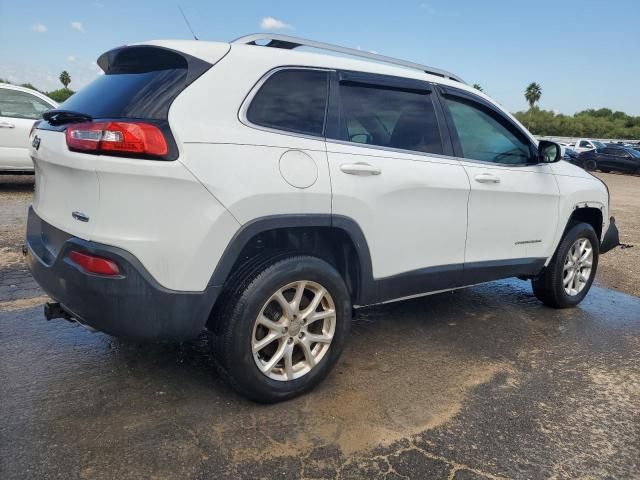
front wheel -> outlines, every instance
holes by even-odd
[[[340,274],[328,263],[318,258],[309,256],[292,256],[263,264],[233,281],[223,298],[211,341],[217,366],[222,376],[235,390],[254,401],[270,403],[295,397],[311,389],[323,380],[340,357],[350,328],[351,316],[351,303],[348,290]]]
[[[567,231],[549,264],[537,277],[532,280],[533,291],[536,297],[547,305],[556,308],[567,308],[576,306],[583,300],[592,285],[597,269],[599,253],[599,240],[592,226],[586,223],[575,223]]]

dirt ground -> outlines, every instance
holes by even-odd
[[[256,405],[235,394],[216,376],[205,336],[191,342],[148,344],[116,339],[63,320],[45,322],[41,305],[47,300],[25,267],[20,253],[26,209],[32,198],[32,177],[0,177],[0,479],[176,479],[415,479],[444,480],[617,478],[640,480],[640,299],[602,286],[638,294],[634,280],[640,276],[638,200],[634,192],[640,185],[640,177],[601,175],[611,189],[613,206],[624,241],[638,246],[603,255],[597,285],[578,308],[566,310],[547,309],[533,297],[529,282],[509,280],[359,311],[342,360],[320,387],[300,398],[272,406]]]
[[[602,179],[609,187],[611,198],[611,214],[615,216],[620,235],[621,243],[634,246],[628,248],[617,248],[601,257],[596,280],[599,284],[636,296],[640,296],[640,176],[597,173],[598,177]]]

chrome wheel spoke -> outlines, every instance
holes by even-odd
[[[315,292],[315,295],[309,305],[302,314],[302,318],[307,318],[316,311],[318,306],[327,292],[322,286],[318,291]]]
[[[288,380],[294,379],[293,362],[293,345],[290,344],[285,347],[284,358],[284,367],[286,376]]]
[[[308,333],[305,337],[308,342],[311,343],[330,343],[332,339],[332,334],[331,336],[323,334],[316,334]]]
[[[282,308],[284,316],[290,321],[293,317],[293,310],[291,305],[284,296],[282,291],[278,291],[273,298],[279,305]]]
[[[286,350],[287,344],[286,342],[282,342],[281,344],[274,354],[267,363],[263,364],[260,369],[264,373],[271,371],[276,365],[284,356]]]
[[[315,365],[315,359],[312,352],[311,347],[311,345],[309,344],[307,339],[306,338],[299,342],[299,344],[304,354],[305,358],[306,361],[312,369]]]
[[[257,322],[261,325],[271,330],[277,331],[281,331],[284,326],[283,324],[275,322],[263,315],[259,315]]]
[[[272,332],[253,345],[252,349],[253,353],[257,353],[269,345],[274,341],[278,339],[282,338],[283,334],[281,333]]]
[[[332,309],[328,309],[330,310],[326,310],[319,312],[315,312],[310,315],[307,319],[307,325],[313,324],[312,323],[320,320],[324,320],[332,317],[335,316],[335,311]]]

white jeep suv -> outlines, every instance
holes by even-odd
[[[197,41],[158,41],[116,48],[97,60],[105,74],[45,116],[30,135],[36,174],[35,198],[29,214],[25,251],[33,276],[54,301],[44,307],[47,318],[64,317],[115,336],[151,339],[189,339],[208,329],[215,360],[224,378],[239,392],[257,401],[271,402],[290,398],[312,388],[325,377],[342,353],[354,308],[510,277],[531,278],[535,295],[550,307],[574,307],[585,297],[594,279],[599,255],[618,244],[606,186],[590,174],[560,159],[559,145],[544,141],[539,142],[498,104],[448,72],[387,57],[281,35],[251,35],[226,44]],[[343,56],[311,53],[308,49],[336,52]]]

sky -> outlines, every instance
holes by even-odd
[[[589,108],[605,107],[640,116],[640,0],[537,0],[525,2],[520,0],[451,1],[441,0],[335,0],[312,1],[258,0],[235,1],[177,0],[165,2],[160,0],[66,0],[62,2],[40,0],[20,1],[0,0],[0,76],[16,83],[29,82],[43,90],[61,88],[57,75],[66,69],[72,77],[70,88],[78,90],[93,80],[101,71],[94,62],[101,53],[118,46],[153,39],[189,39],[191,35],[178,9],[180,4],[200,40],[227,41],[243,35],[262,31],[283,33],[376,52],[433,66],[454,72],[470,84],[479,83],[487,93],[511,111],[527,110],[523,93],[529,82],[536,81],[542,86],[541,108],[567,114]]]

